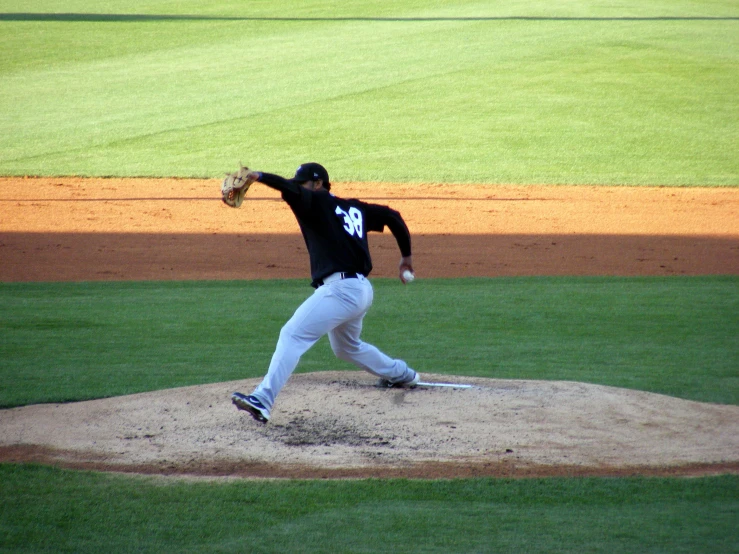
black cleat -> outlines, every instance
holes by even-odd
[[[248,396],[238,392],[234,392],[231,396],[232,402],[238,409],[247,411],[255,420],[265,424],[269,421],[270,417],[269,411],[258,398],[252,395]]]

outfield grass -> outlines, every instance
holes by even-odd
[[[219,176],[240,160],[285,175],[310,158],[326,164],[335,180],[488,183],[563,183],[739,186],[739,105],[736,101],[739,84],[739,9],[736,2],[673,0],[609,3],[573,0],[561,4],[534,0],[502,3],[454,0],[388,2],[360,0],[339,3],[287,0],[264,2],[140,2],[69,0],[62,9],[54,1],[0,2],[0,94],[5,112],[0,120],[0,175]]]
[[[422,372],[510,379],[562,379],[639,389],[701,401],[739,404],[739,293],[738,277],[639,278],[536,278],[421,280],[405,287],[395,280],[375,279],[376,301],[365,321],[364,338],[392,355],[402,357]],[[215,282],[0,284],[0,360],[0,406],[79,400],[187,385],[260,377],[266,372],[281,327],[311,290],[305,280],[283,281]],[[298,371],[347,370],[356,368],[334,357],[325,338],[302,358]]]
[[[692,479],[586,479],[409,481],[399,480],[251,482],[189,482],[144,478],[132,478],[31,466],[0,465],[0,550],[11,552],[222,552],[401,552],[644,553],[739,553],[736,520],[739,513],[739,476]]]

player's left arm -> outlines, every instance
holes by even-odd
[[[278,175],[259,171],[253,171],[248,175],[255,182],[261,183],[271,188],[281,192],[283,200],[287,202],[290,206],[299,211],[306,214],[310,213],[312,204],[313,192],[302,187],[290,180]]]
[[[297,197],[300,196],[300,187],[293,182],[279,175],[258,171],[253,171],[249,173],[248,177],[255,182],[259,182],[281,192],[285,195]]]

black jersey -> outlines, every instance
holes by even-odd
[[[400,213],[386,206],[366,203],[356,199],[342,199],[325,190],[313,191],[306,189],[275,175],[263,173],[259,181],[282,192],[282,197],[291,208],[297,219],[309,253],[311,272],[314,286],[327,276],[337,272],[359,273],[368,276],[373,269],[367,238],[368,231],[382,232],[387,225],[395,237],[403,256],[411,256],[410,235]]]

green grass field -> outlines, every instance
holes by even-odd
[[[118,552],[137,551],[227,552],[243,550],[245,541],[257,552],[503,552],[739,552],[735,523],[739,514],[739,476],[692,479],[600,479],[401,481],[193,483],[110,476],[0,464],[0,551]],[[644,278],[561,278],[420,280],[407,288],[391,280],[376,280],[377,301],[367,318],[364,337],[405,358],[422,371],[520,379],[565,379],[627,387],[712,402],[737,403],[739,352],[739,277]],[[0,406],[78,400],[185,385],[261,376],[267,366],[280,327],[310,290],[303,281],[244,282],[0,284],[0,383]],[[351,368],[333,357],[324,339],[301,360],[300,372]]]
[[[405,358],[420,372],[516,379],[563,379],[650,391],[694,400],[731,404],[739,404],[739,277],[639,278],[535,278],[420,280],[406,287],[395,280],[375,280],[376,300],[365,321],[363,336],[390,354]],[[75,401],[180,386],[261,377],[268,367],[281,326],[312,290],[304,280],[288,281],[213,282],[0,284],[1,381],[0,408],[37,402]],[[353,370],[353,366],[334,357],[325,337],[302,358],[298,371]]]
[[[558,183],[680,185],[738,185],[739,93],[739,8],[734,1],[693,1],[621,2],[613,5],[581,0],[553,3],[533,0],[501,3],[474,1],[351,1],[338,4],[317,1],[223,2],[186,1],[111,2],[67,1],[61,9],[56,2],[1,0],[0,9],[0,92],[5,113],[0,122],[0,173],[14,175],[219,176],[239,160],[278,173],[290,173],[303,161],[320,160],[337,180],[486,183]]]
[[[296,1],[92,0],[0,0],[0,175],[178,176],[217,177],[241,160],[258,168],[289,175],[303,161],[321,161],[336,181],[739,186],[739,6],[732,0],[656,0],[652,2],[403,0]],[[739,477],[721,476],[692,479],[556,479],[538,480],[195,482],[118,476],[0,463],[0,552],[493,552],[739,552]],[[365,337],[428,372],[509,378],[576,380],[650,391],[706,402],[739,404],[739,282],[736,276],[685,278],[559,278],[420,280],[409,287],[378,279],[375,305],[366,321]],[[264,372],[280,327],[310,290],[303,281],[257,282],[0,284],[0,407],[75,400],[258,376]],[[323,341],[304,357],[299,370],[346,369]],[[228,325],[244,332],[224,336]]]
[[[0,541],[4,552],[255,552],[262,553],[307,552],[455,552],[559,553],[586,552],[607,554],[737,552],[736,515],[739,508],[739,479],[729,476],[699,479],[586,479],[418,481],[389,480],[256,482],[252,481],[210,483],[124,477],[37,467],[0,466]]]

